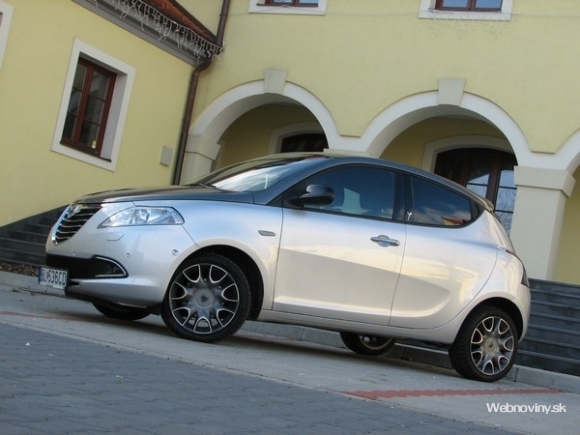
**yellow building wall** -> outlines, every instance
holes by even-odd
[[[218,27],[222,5],[222,0],[178,0],[179,3],[191,14],[208,29],[216,35]]]
[[[498,130],[489,124],[479,121],[444,118],[432,118],[416,124],[409,128],[394,139],[380,157],[384,159],[396,161],[411,166],[422,169],[425,146],[430,143],[442,139],[447,139],[454,136],[482,136],[500,138],[504,138]]]
[[[374,117],[388,106],[408,96],[437,89],[439,77],[466,79],[465,91],[492,101],[508,113],[526,134],[532,149],[538,152],[555,152],[578,126],[580,107],[576,102],[580,91],[580,81],[575,79],[580,51],[574,35],[580,36],[580,2],[572,0],[544,1],[537,0],[515,1],[510,22],[418,19],[420,1],[398,0],[331,0],[324,16],[305,16],[274,14],[248,14],[248,1],[233,1],[225,35],[225,51],[211,68],[211,75],[203,75],[204,92],[197,101],[196,114],[223,93],[241,84],[263,79],[265,68],[288,69],[288,80],[313,92],[332,113],[342,135],[359,137]]]
[[[222,151],[219,157],[218,166],[223,167],[237,162],[266,155],[271,153],[269,149],[272,132],[287,125],[309,122],[316,122],[314,116],[307,110],[299,106],[278,106],[268,105],[261,106],[246,113],[236,120],[227,130],[221,138]]]
[[[66,204],[82,194],[113,188],[141,185],[169,184],[173,168],[159,164],[163,145],[173,148],[175,157],[188,85],[192,67],[71,1],[57,0],[8,0],[14,8],[6,50],[0,74],[0,145],[2,152],[0,163],[0,179],[2,206],[0,210],[0,226]],[[73,45],[75,37],[135,68],[136,73],[116,170],[112,172],[53,152],[51,148]]]

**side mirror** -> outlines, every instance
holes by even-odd
[[[306,205],[328,205],[334,201],[334,191],[330,187],[321,185],[308,185],[303,193],[297,197],[288,199],[287,202],[289,204],[296,207],[302,207]]]

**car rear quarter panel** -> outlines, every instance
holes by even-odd
[[[405,255],[393,304],[390,326],[407,328],[428,329],[441,327],[449,322],[471,303],[485,286],[495,267],[499,244],[503,242],[489,229],[495,225],[490,215],[485,213],[477,220],[466,227],[433,227],[408,225]]]

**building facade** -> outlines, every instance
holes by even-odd
[[[468,186],[493,202],[532,278],[580,284],[580,235],[575,226],[580,218],[580,193],[575,181],[580,161],[580,82],[575,78],[580,52],[573,36],[580,33],[580,4],[573,0],[473,0],[457,1],[435,0],[222,0],[181,0],[180,5],[215,35],[223,29],[223,50],[202,68],[148,44],[81,3],[127,5],[124,0],[80,0],[60,1],[0,0],[0,96],[0,120],[10,120],[10,134],[0,131],[3,149],[18,150],[12,162],[2,161],[2,180],[15,191],[7,197],[11,210],[0,215],[0,224],[67,203],[79,194],[106,188],[169,183],[173,173],[183,184],[211,170],[244,159],[277,152],[306,149],[329,149],[390,159],[435,172]],[[58,152],[53,144],[55,135],[62,132],[59,115],[76,32],[50,27],[61,13],[75,11],[82,34],[81,42],[110,56],[137,71],[127,107],[127,118],[114,167],[97,166]],[[178,138],[192,71],[199,72],[184,147]],[[53,43],[39,43],[32,33],[38,26]],[[158,10],[176,2],[158,0]],[[33,65],[43,65],[43,74],[33,73]],[[32,20],[28,14],[41,14],[42,20]],[[227,21],[219,20],[226,5]],[[35,119],[33,132],[26,120]]]

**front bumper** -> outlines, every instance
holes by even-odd
[[[197,248],[183,227],[179,225],[128,227],[111,229],[98,229],[86,225],[82,229],[66,242],[56,244],[50,239],[46,243],[47,259],[47,266],[69,270],[69,281],[66,293],[72,297],[92,301],[105,301],[115,304],[136,307],[149,308],[161,303],[171,278],[179,264]]]

